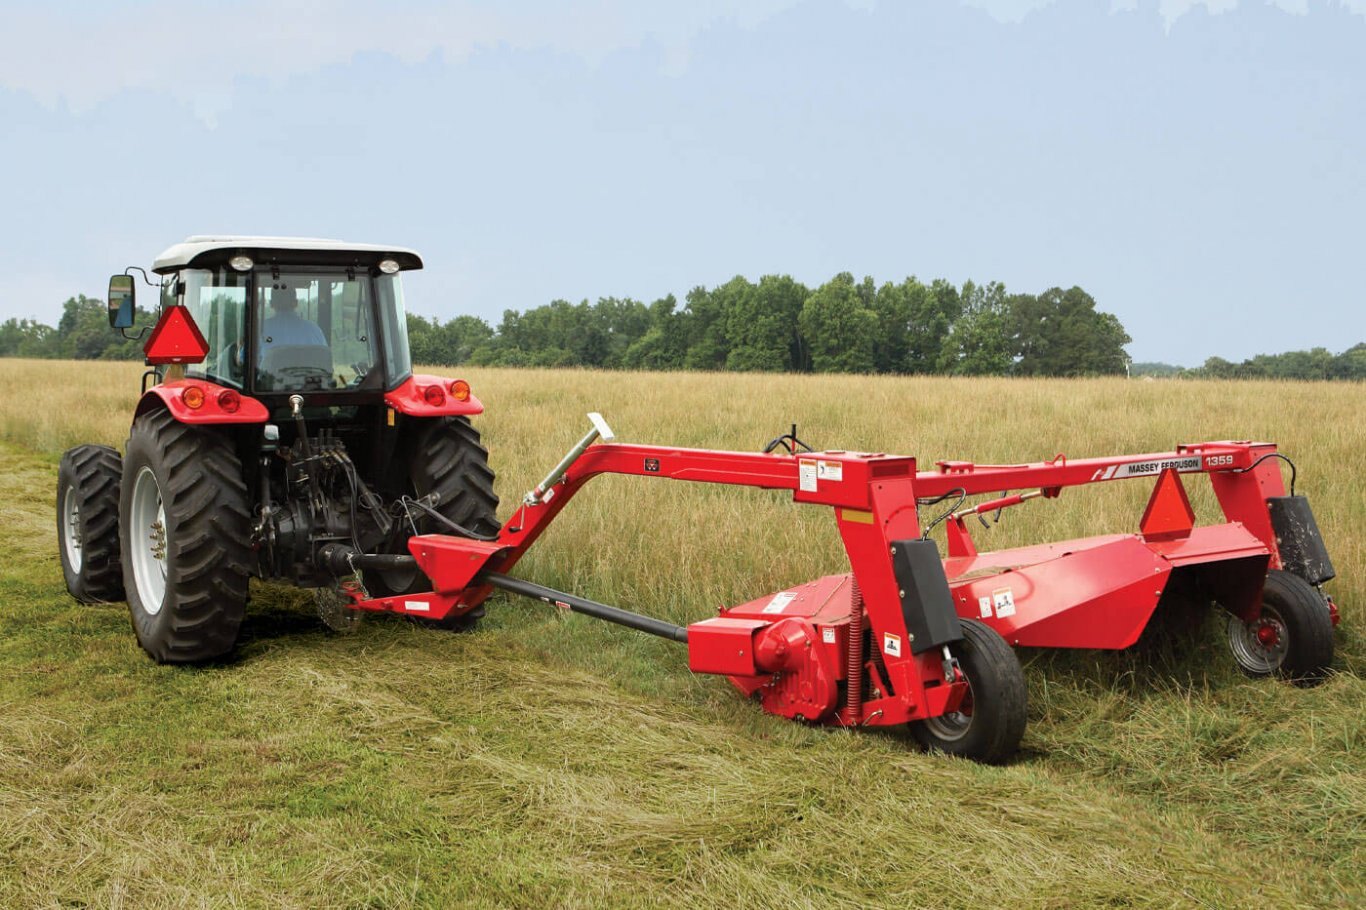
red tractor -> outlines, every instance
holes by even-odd
[[[412,533],[438,530],[482,536],[498,532],[494,475],[470,417],[484,410],[466,382],[412,372],[400,273],[423,266],[417,253],[399,248],[292,238],[195,236],[162,252],[151,269],[160,277],[161,315],[145,346],[148,366],[124,456],[105,446],[81,445],[61,458],[57,499],[61,560],[69,592],[82,603],[127,599],[139,644],[158,662],[209,661],[233,650],[243,620],[250,576],[281,579],[327,592],[352,571],[321,567],[318,554],[331,543],[365,555],[404,554]],[[405,556],[392,566],[371,563],[364,579],[370,593],[427,590],[427,581]],[[136,313],[133,276],[112,277],[108,300],[111,326],[127,333]],[[477,621],[477,610],[443,623],[463,630]],[[327,608],[324,617],[341,624],[357,614]]]

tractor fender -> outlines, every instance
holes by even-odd
[[[188,424],[264,424],[269,416],[267,408],[258,400],[217,384],[205,380],[185,379],[158,384],[144,393],[135,411],[134,419],[159,406],[166,408],[175,420]],[[186,402],[187,391],[196,387],[202,394],[202,404],[195,409]],[[226,391],[238,397],[239,403],[235,411],[225,409],[220,398]],[[197,396],[190,392],[191,401]]]
[[[432,417],[482,414],[484,410],[482,403],[461,380],[454,380],[426,374],[415,374],[383,396],[386,404],[398,412],[411,417]],[[462,401],[451,392],[456,383],[462,383],[469,397]]]

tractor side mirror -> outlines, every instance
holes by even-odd
[[[115,275],[110,278],[107,299],[109,323],[113,329],[125,329],[133,326],[135,315],[135,291],[133,275]]]

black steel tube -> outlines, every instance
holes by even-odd
[[[536,599],[555,605],[564,605],[573,611],[674,641],[686,643],[688,636],[686,628],[522,580],[496,573],[484,573],[475,579],[507,591]]]

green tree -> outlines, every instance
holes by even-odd
[[[11,318],[0,324],[0,356],[38,358],[47,358],[59,356],[57,349],[58,336],[52,327],[35,320]]]
[[[886,283],[877,290],[875,306],[879,321],[875,358],[879,372],[931,374],[938,371],[942,352],[953,325],[961,314],[962,306],[957,289],[946,281],[938,280],[927,286],[912,276],[897,284]]]
[[[649,325],[644,334],[630,345],[623,358],[623,366],[630,369],[674,370],[683,368],[687,350],[686,328],[682,316],[676,312],[677,302],[673,294],[649,304]]]
[[[1335,357],[1332,370],[1333,379],[1366,379],[1366,343],[1358,343]]]
[[[1013,365],[1013,344],[1009,330],[1011,309],[1002,284],[994,282],[984,286],[967,281],[957,298],[961,306],[961,315],[954,321],[947,337],[941,345],[938,364],[940,371],[953,375],[1005,375]]]
[[[729,341],[726,333],[727,319],[727,309],[734,295],[724,292],[718,293],[709,291],[700,285],[688,293],[686,307],[680,319],[686,336],[686,351],[683,364],[684,368],[698,370],[719,370],[724,368],[729,352]]]
[[[800,313],[810,291],[789,276],[766,275],[755,286],[739,277],[716,291],[730,296],[724,307],[728,349],[726,369],[742,371],[791,371],[804,369],[807,357],[799,327]]]
[[[876,368],[875,349],[878,330],[878,316],[870,304],[875,293],[869,280],[857,285],[850,273],[841,273],[812,293],[804,303],[799,322],[802,334],[811,353],[812,367],[817,372],[871,373]]]
[[[1077,286],[1064,291],[1054,287],[1037,296],[1020,294],[1010,298],[1009,327],[1017,357],[1015,372],[1021,375],[1066,376],[1123,373],[1127,357],[1123,347],[1131,340],[1115,315],[1096,312],[1094,298]]]

